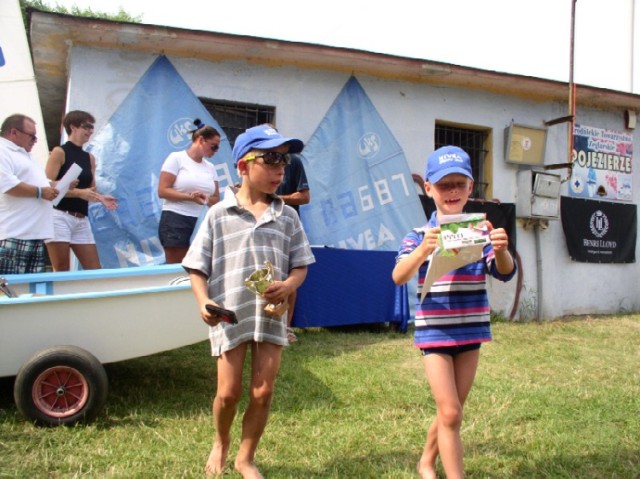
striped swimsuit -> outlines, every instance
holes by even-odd
[[[431,348],[457,346],[491,341],[490,310],[486,288],[486,275],[489,274],[500,281],[508,281],[514,276],[516,269],[506,275],[500,274],[496,268],[493,249],[490,244],[484,247],[483,258],[479,261],[454,270],[439,278],[432,286],[421,305],[420,302],[421,291],[428,265],[428,260],[420,266],[419,271],[415,317],[415,345],[420,348]],[[399,261],[414,250],[424,239],[423,229],[413,229],[403,240],[395,261]],[[438,225],[435,211],[428,223],[426,228],[432,228]]]

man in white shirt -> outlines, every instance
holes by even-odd
[[[35,121],[25,115],[15,114],[5,118],[0,128],[0,274],[15,274],[41,272],[45,270],[45,249],[43,240],[53,236],[52,208],[51,201],[58,197],[58,190],[51,185],[42,168],[34,162],[30,152],[37,140]]]

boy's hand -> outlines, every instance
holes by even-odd
[[[438,245],[438,238],[440,234],[441,230],[440,226],[436,226],[436,227],[426,230],[422,243],[418,246],[421,250],[425,258],[432,254],[435,249]]]
[[[206,308],[206,304],[212,304],[218,306],[214,302],[210,302],[201,305],[200,309],[200,313],[203,320],[207,325],[212,326],[216,326],[223,320],[220,316],[210,313]]]
[[[273,281],[267,288],[262,295],[269,303],[274,304],[279,304],[287,299],[290,294],[294,292],[292,288],[286,282],[280,281]]]
[[[504,251],[508,249],[508,236],[504,228],[498,228],[494,229],[492,224],[488,220],[486,223],[489,229],[489,238],[495,253],[496,252]]]

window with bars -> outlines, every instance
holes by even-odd
[[[232,147],[238,135],[245,131],[248,128],[261,124],[268,123],[275,124],[275,107],[250,104],[204,98],[200,98],[201,102],[224,131]]]
[[[487,170],[485,163],[488,151],[487,146],[487,141],[489,134],[488,130],[465,128],[443,124],[436,124],[435,133],[435,149],[448,145],[457,146],[465,150],[470,155],[473,174],[475,180],[472,195],[473,198],[485,199],[489,182],[486,174]]]

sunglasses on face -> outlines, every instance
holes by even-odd
[[[94,125],[90,123],[82,123],[79,127],[88,131],[90,131],[94,130]]]
[[[468,186],[468,181],[458,181],[454,182],[452,181],[450,182],[438,182],[434,184],[435,188],[440,191],[450,191],[455,189],[460,190],[466,189]]]
[[[218,151],[220,147],[220,145],[215,143],[210,143],[209,145],[212,151]]]
[[[285,166],[289,164],[291,160],[289,155],[287,154],[271,151],[264,153],[246,157],[244,161],[251,161],[261,157],[262,161],[262,164],[273,167]]]
[[[17,128],[15,128],[17,131],[25,135],[26,135],[30,138],[32,142],[36,142],[37,140],[37,136],[34,134],[29,133]]]

